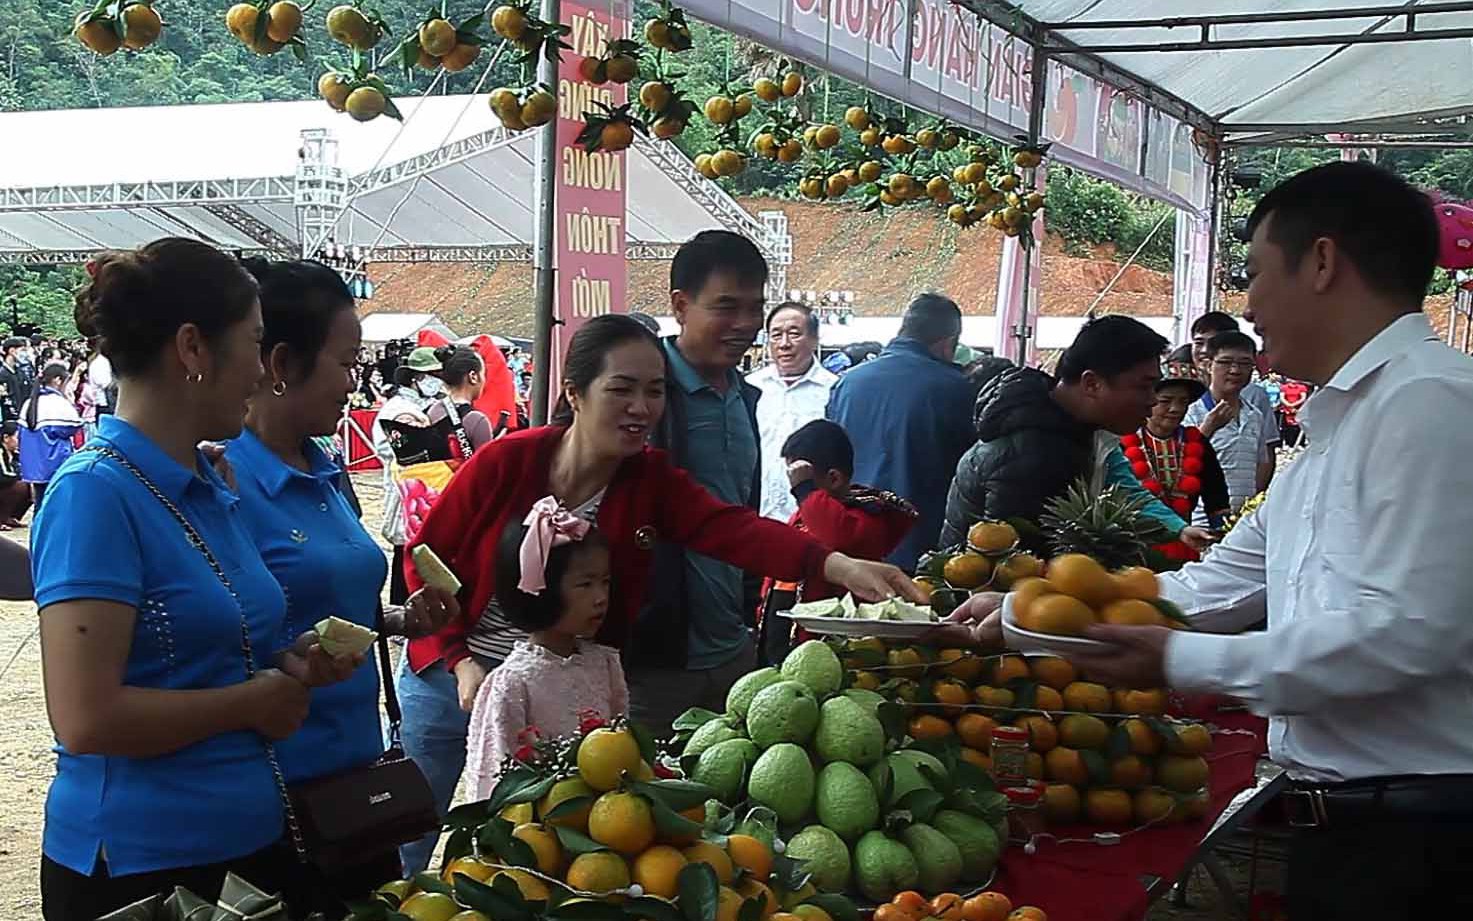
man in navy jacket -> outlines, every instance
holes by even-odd
[[[846,373],[832,391],[825,416],[846,429],[855,447],[854,480],[910,500],[920,514],[915,527],[887,560],[912,572],[921,553],[934,547],[941,529],[949,486],[960,458],[974,441],[970,421],[974,392],[963,371],[952,362],[961,335],[961,313],[956,303],[943,295],[926,293],[916,298],[906,310],[898,336],[875,358]]]

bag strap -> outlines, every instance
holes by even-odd
[[[221,584],[235,601],[241,619],[241,647],[247,679],[253,678],[257,672],[245,607],[221,565],[198,531],[178,507],[129,459],[114,447],[105,443],[93,442],[80,450],[97,453],[114,461],[131,473],[177,521],[191,544],[203,557]],[[263,745],[282,802],[292,843],[298,859],[304,862],[308,859],[304,837],[272,742],[262,736]]]
[[[389,749],[402,749],[401,737],[402,711],[397,698],[396,687],[393,678],[389,647],[385,629],[386,619],[383,603],[380,599],[377,606],[375,618],[377,657],[382,680],[384,707],[389,720]]]

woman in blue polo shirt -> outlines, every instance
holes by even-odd
[[[258,281],[264,328],[260,351],[267,371],[248,406],[245,430],[227,447],[226,456],[237,478],[241,518],[287,598],[280,640],[285,644],[330,614],[388,634],[427,635],[442,627],[455,598],[426,589],[410,598],[406,609],[387,611],[382,627],[374,622],[387,572],[386,556],[363,527],[340,485],[344,474],[339,460],[322,449],[317,437],[334,433],[354,389],[361,331],[350,292],[337,272],[317,262],[270,262],[254,258],[245,264]],[[341,683],[313,690],[309,715],[301,730],[276,748],[288,784],[341,773],[371,763],[385,751],[379,712],[379,675],[372,660]],[[326,877],[307,867],[288,889],[295,907],[342,914],[341,899],[356,897],[403,873],[396,849],[391,841],[381,853],[364,853],[358,866]]]
[[[278,886],[287,874],[282,800],[269,755],[269,743],[294,734],[307,714],[309,695],[302,661],[278,656],[285,598],[241,523],[238,502],[195,445],[239,435],[246,401],[259,382],[261,322],[255,283],[233,258],[197,241],[163,238],[135,252],[105,254],[88,266],[93,278],[77,297],[76,324],[110,359],[121,383],[117,413],[103,418],[98,436],[55,473],[33,535],[33,564],[48,711],[58,743],[58,769],[47,799],[41,872],[42,910],[47,921],[85,921],[179,884],[212,901],[227,870],[269,889]],[[231,586],[228,591],[174,510],[213,554]]]

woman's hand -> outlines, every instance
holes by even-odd
[[[454,594],[429,586],[425,586],[410,596],[403,609],[386,616],[386,631],[392,635],[402,635],[412,639],[430,636],[438,632],[449,622],[459,617],[461,612],[458,601]]]
[[[346,680],[367,659],[364,654],[332,656],[321,647],[315,631],[309,630],[300,635],[292,648],[282,653],[279,660],[281,670],[309,688],[322,687]]]
[[[310,689],[297,679],[278,669],[262,669],[244,684],[249,695],[248,724],[254,731],[273,741],[285,738],[299,729],[309,712]]]
[[[472,711],[477,694],[482,684],[487,678],[488,670],[482,666],[472,657],[468,657],[456,663],[454,669],[460,706],[463,711],[468,713]]]
[[[899,596],[916,604],[925,605],[929,603],[925,594],[901,569],[889,564],[860,560],[835,552],[826,557],[823,569],[825,579],[846,589],[861,601],[876,602]]]

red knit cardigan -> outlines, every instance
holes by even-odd
[[[622,648],[645,597],[655,542],[670,541],[754,573],[789,581],[820,577],[830,549],[783,524],[762,518],[749,508],[722,503],[683,470],[673,465],[664,451],[648,448],[620,463],[599,506],[597,526],[609,542],[615,593],[598,641]],[[457,472],[427,516],[423,528],[407,548],[428,544],[461,581],[462,616],[432,636],[409,641],[409,665],[417,672],[441,660],[448,669],[470,654],[464,640],[494,595],[497,545],[506,524],[521,520],[535,502],[549,494],[548,475],[556,448],[566,428],[551,426],[517,432],[485,445]],[[423,585],[407,551],[404,570],[411,592]]]

